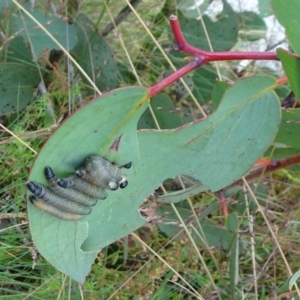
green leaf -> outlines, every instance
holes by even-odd
[[[189,94],[186,89],[181,80],[178,80],[165,89],[165,93],[169,94],[172,100],[176,101],[174,102],[178,102],[181,100],[186,98]],[[192,91],[194,87],[194,83],[190,75],[186,75],[181,78],[185,83],[188,88]],[[168,67],[161,73],[160,78],[165,78],[174,73],[173,69],[169,67]]]
[[[213,68],[211,64],[207,64],[199,68],[198,68],[193,72],[192,77],[192,78],[194,82],[194,88],[193,93],[197,100],[200,104],[206,103],[210,101],[212,96],[212,91],[214,86],[214,82],[217,77],[217,75],[214,68]]]
[[[222,1],[223,3],[223,9],[222,13],[217,16],[217,22],[212,21],[207,15],[203,15],[203,20],[206,26],[207,32],[211,42],[214,51],[225,51],[229,50],[236,44],[238,35],[238,21],[235,13],[231,7],[226,1]],[[189,43],[194,46],[208,51],[210,50],[204,30],[200,21],[199,20],[189,19],[182,16],[180,18],[180,24],[183,34],[188,42]]]
[[[59,48],[41,28],[30,18],[24,13],[18,10],[13,16],[10,27],[12,32],[17,35],[21,35],[31,46],[34,54],[34,58],[37,58],[46,49],[50,50]],[[33,18],[37,20],[62,46],[68,50],[73,48],[77,41],[74,26],[70,25],[65,21],[49,13],[45,13],[41,11],[35,10],[31,10],[29,3],[25,3],[23,7],[31,14]]]
[[[278,128],[280,117],[280,110],[277,96],[272,90],[275,85],[275,79],[265,76],[258,76],[238,81],[227,90],[219,107],[216,112],[204,121],[192,123],[178,130],[160,131],[143,130],[139,133],[140,159],[151,163],[139,171],[141,176],[148,177],[147,182],[156,188],[165,178],[171,178],[179,174],[185,174],[196,178],[213,191],[218,191],[241,177],[250,168],[266,149],[266,142],[271,143]],[[154,152],[153,145],[159,145]],[[155,158],[152,156],[155,151]]]
[[[117,79],[117,70],[115,61],[111,50],[106,42],[94,27],[95,25],[83,14],[79,14],[75,21],[78,42],[72,52],[77,61],[90,78],[92,78],[98,88],[103,91],[112,89],[116,87]],[[86,77],[82,76],[83,81],[88,84]]]
[[[176,102],[178,102],[186,98],[189,94],[183,83],[182,84],[181,80],[178,80],[176,81],[168,87],[168,90],[170,90],[170,94],[171,98],[172,99]],[[184,82],[187,87],[192,91],[193,91],[194,85],[194,83],[190,75],[186,75],[181,78]],[[168,70],[163,71],[163,78],[165,78],[173,73],[174,71],[169,68]]]
[[[193,0],[183,0],[185,1],[180,1],[177,6],[178,10],[182,13],[188,18],[198,19],[199,17],[199,11],[202,15],[204,13],[207,8],[210,4],[210,1],[208,0],[204,0],[201,4],[200,2],[196,2]]]
[[[295,148],[288,147],[284,145],[284,147],[280,146],[280,148],[278,144],[276,144],[276,148],[274,152],[271,153],[273,154],[272,157],[273,159],[277,159],[286,158],[294,155],[299,154],[299,150]],[[293,168],[295,168],[294,166]]]
[[[40,76],[37,68],[22,64],[12,63],[0,63],[0,116],[15,113],[22,109],[32,100],[33,96],[34,88],[36,88],[40,80]]]
[[[213,246],[217,247],[218,249],[222,249],[227,250],[235,235],[225,228],[218,225],[214,222],[208,219],[204,218],[200,214],[199,219],[201,219],[201,229],[197,233],[193,231],[192,236],[194,240],[197,244],[201,245],[201,248],[206,247],[206,243]],[[161,217],[167,217],[167,221],[175,223],[175,224],[165,224],[161,223],[157,224],[160,230],[164,232],[167,236],[172,237],[182,230],[182,228],[176,215],[171,206],[167,205],[163,205],[158,207],[157,211],[157,215]],[[176,207],[183,220],[187,220],[192,214],[191,210],[187,208],[177,207]],[[182,238],[182,236],[178,236],[177,240]],[[176,221],[178,223],[176,226]]]
[[[275,142],[278,143],[283,144],[289,147],[291,147],[295,149],[300,150],[300,134],[299,136],[300,128],[300,109],[288,109],[282,111],[282,120],[276,137]]]
[[[272,6],[274,13],[276,17],[280,23],[286,30],[286,34],[289,40],[291,45],[296,53],[300,56],[300,37],[299,24],[299,20],[300,2],[297,0],[288,0],[290,1],[282,0],[272,0]]]
[[[289,292],[292,291],[293,287],[297,282],[300,276],[300,269],[299,269],[283,284],[282,285],[279,290],[279,294],[285,293],[289,291]]]
[[[142,88],[125,88],[108,93],[79,110],[60,127],[55,132],[42,149],[35,161],[28,180],[35,181],[46,186],[47,184],[43,174],[45,165],[49,165],[62,177],[74,172],[88,156],[100,154],[122,165],[130,161],[136,161],[138,154],[138,144],[136,132],[136,124],[142,112],[146,109],[145,98],[148,89]],[[38,210],[28,201],[28,210],[29,224],[33,240],[40,252],[54,267],[78,281],[83,283],[97,254],[101,248],[130,233],[133,227],[138,228],[145,223],[136,209],[140,200],[139,198],[135,199],[128,195],[124,195],[123,190],[110,192],[107,200],[98,202],[94,209],[93,213],[86,217],[83,222],[70,222],[59,220],[48,214]],[[119,153],[109,150],[114,140],[121,137]],[[132,170],[128,170],[128,176],[136,174],[137,170],[134,165]],[[134,188],[134,183],[130,180],[130,185],[126,188],[128,192]],[[130,212],[126,211],[131,204],[134,208]]]
[[[238,231],[239,224],[237,214],[235,213],[230,213],[228,216],[226,225],[228,230],[231,232],[236,234]]]
[[[237,14],[237,15],[239,22],[239,27],[240,31],[243,30],[239,33],[241,38],[247,41],[256,41],[262,38],[265,38],[267,27],[264,21],[260,16],[255,13],[251,11],[246,11],[242,12]]]
[[[245,174],[271,144],[280,123],[280,105],[274,90],[275,78],[259,76],[238,81],[227,90],[217,111],[207,119],[201,122],[199,120],[176,129],[158,131],[154,130],[141,130],[136,133],[136,125],[141,114],[146,109],[147,89],[134,87],[115,90],[79,110],[71,117],[54,133],[41,151],[34,164],[29,179],[46,185],[43,173],[44,165],[50,165],[61,178],[73,173],[83,162],[86,157],[97,154],[103,156],[122,165],[130,161],[134,164],[126,172],[129,183],[125,190],[109,191],[107,200],[98,202],[91,214],[81,221],[77,222],[62,221],[48,214],[38,210],[29,203],[28,212],[30,227],[34,242],[42,255],[58,269],[78,281],[83,282],[98,251],[102,248],[140,227],[146,222],[139,214],[138,208],[144,201],[165,179],[174,177],[179,174],[186,174],[199,180],[212,191],[220,190]],[[118,151],[111,151],[111,145],[117,140],[121,140]],[[213,234],[214,225],[209,225]]]
[[[260,16],[262,17],[266,17],[272,15],[273,13],[272,9],[270,5],[270,0],[260,0],[258,1]]]
[[[212,98],[213,108],[215,109],[218,107],[221,100],[226,90],[230,85],[228,82],[220,81],[215,81],[212,94]]]
[[[289,280],[289,290],[291,291],[293,287],[296,283],[297,279],[298,280],[300,276],[300,269],[295,273],[293,274]]]
[[[22,64],[26,63],[27,64],[32,64],[32,57],[29,50],[28,46],[26,42],[23,38],[22,36],[17,36],[11,40],[6,50],[6,62],[14,62]]]
[[[198,68],[191,73],[192,80],[194,84],[193,85],[193,93],[198,102],[202,104],[207,102],[211,100],[211,95],[214,81],[217,76],[215,69],[212,65],[208,63],[200,68]],[[168,52],[168,56],[176,67],[179,68],[185,65],[186,54],[178,52],[172,51]],[[161,67],[162,63],[159,61],[157,66]],[[168,65],[165,63],[163,67],[168,69]]]
[[[277,54],[282,63],[285,73],[287,76],[292,89],[295,94],[297,99],[299,103],[300,101],[300,84],[299,86],[300,78],[300,58],[295,56],[287,51],[282,49],[277,49]]]
[[[183,124],[182,119],[181,121],[180,115],[177,111],[176,107],[169,98],[169,97],[164,94],[159,94],[151,99],[151,107],[161,129],[169,129],[178,127]],[[138,125],[138,129],[146,129],[148,128],[155,129],[157,128],[149,108],[143,113],[140,119]]]
[[[280,287],[278,290],[278,295],[283,294],[281,293],[285,293],[289,291],[289,280],[286,280]]]

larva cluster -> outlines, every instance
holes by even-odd
[[[35,182],[28,182],[27,187],[34,194],[29,197],[30,202],[36,207],[60,219],[71,221],[76,221],[82,219],[92,211],[92,207],[96,204],[99,199],[104,200],[108,195],[106,189],[115,190],[126,187],[128,183],[119,166],[110,162],[104,158],[99,156],[92,156],[87,159],[82,167],[81,167],[72,175],[66,178],[58,178],[50,166],[45,166],[45,174],[49,187],[45,187]],[[131,163],[121,166],[127,169],[131,167]]]

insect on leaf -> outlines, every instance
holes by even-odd
[[[98,201],[91,214],[82,220],[75,222],[63,221],[37,209],[29,202],[28,211],[30,227],[35,244],[42,255],[60,271],[83,283],[99,250],[143,225],[146,221],[139,215],[138,208],[144,201],[165,179],[174,177],[181,173],[195,178],[212,191],[218,191],[243,176],[264,153],[273,141],[280,122],[280,107],[278,98],[273,91],[276,79],[266,76],[258,76],[240,80],[227,89],[217,110],[204,121],[195,121],[179,128],[161,131],[149,129],[136,131],[137,121],[147,106],[147,89],[138,87],[123,88],[111,92],[85,106],[64,122],[61,126],[49,139],[35,161],[29,179],[47,185],[43,175],[44,164],[51,166],[60,177],[68,176],[78,168],[89,155],[101,155],[122,165],[132,160],[132,168],[124,171],[129,183],[126,188],[108,192],[108,198],[103,201]]]

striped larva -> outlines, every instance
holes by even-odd
[[[128,184],[126,178],[122,173],[119,166],[106,160],[105,158],[97,156],[92,156],[86,160],[83,166],[76,171],[76,173],[66,178],[59,179],[50,166],[45,167],[45,174],[49,187],[45,187],[34,182],[28,182],[27,187],[34,195],[29,198],[30,202],[37,208],[42,210],[60,219],[68,221],[76,221],[82,219],[93,210],[91,206],[95,205],[98,199],[106,199],[108,195],[105,189],[115,190],[119,188],[125,188]],[[131,162],[121,166],[127,169],[131,167]]]
[[[77,176],[76,175],[72,175],[68,177],[63,179],[60,179],[56,182],[59,186],[67,191],[71,188],[79,192],[81,191],[81,192],[86,194],[92,197],[103,200],[107,198],[108,195],[105,189],[102,187],[97,186],[90,183],[81,179]]]
[[[36,183],[32,182],[28,182],[27,185],[28,189],[38,198],[43,200],[48,203],[48,204],[53,206],[64,211],[77,214],[86,215],[90,214],[92,210],[93,209],[89,206],[70,201],[59,196],[58,196],[48,189]]]
[[[68,221],[77,221],[82,219],[86,216],[85,215],[75,214],[71,213],[61,210],[50,204],[42,199],[36,198],[35,196],[31,195],[29,198],[30,202],[37,208],[50,214],[60,219]]]
[[[49,188],[54,194],[60,197],[62,198],[60,199],[65,199],[89,206],[93,206],[96,204],[99,197],[95,197],[87,194],[84,190],[79,191],[72,188],[65,189],[67,188],[61,187],[58,183],[58,179],[51,167],[47,166],[46,168],[45,166],[45,176],[50,187]]]
[[[118,187],[125,188],[128,183],[125,176],[122,174],[119,166],[110,162],[104,158],[99,156],[93,156],[88,158],[83,166],[76,171],[76,175],[80,178],[90,183],[107,189],[114,190],[118,189]],[[126,168],[130,168],[131,162],[125,165]]]

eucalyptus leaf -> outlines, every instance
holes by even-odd
[[[267,76],[259,76],[240,80],[228,88],[216,112],[205,120],[193,122],[175,129],[165,130],[136,130],[138,120],[146,108],[149,96],[146,88],[136,87],[124,88],[112,91],[84,106],[62,124],[50,138],[41,151],[35,161],[28,179],[46,185],[43,170],[46,164],[52,167],[61,178],[74,172],[89,155],[100,155],[121,165],[131,161],[133,167],[125,172],[129,183],[125,190],[110,191],[106,201],[99,201],[91,214],[81,221],[75,222],[63,221],[37,209],[28,202],[28,213],[30,228],[34,242],[41,254],[59,270],[82,283],[85,279],[99,250],[143,225],[146,221],[139,215],[138,208],[145,200],[165,179],[174,177],[180,174],[185,174],[199,180],[212,191],[218,191],[244,175],[263,154],[273,141],[280,122],[280,103],[274,91],[275,79]]]
[[[188,0],[183,0],[178,3],[177,8],[188,18],[198,19],[206,10],[207,8],[210,4],[210,0],[205,0],[200,3],[200,1]]]
[[[270,6],[270,1],[268,0],[261,0],[259,1],[258,2],[260,15],[261,17],[265,17],[269,16],[273,14],[272,8]]]
[[[202,67],[195,70],[192,75],[192,78],[194,82],[194,86],[193,93],[199,103],[203,104],[209,102],[212,98],[212,91],[214,86],[214,82],[218,75],[217,75],[215,70],[211,64],[207,64]]]
[[[72,51],[72,53],[75,57],[77,61],[90,78],[92,78],[98,88],[103,91],[109,90],[115,88],[117,83],[117,69],[113,54],[109,46],[106,42],[103,37],[101,37],[94,24],[90,21],[88,17],[83,14],[79,14],[75,20],[75,24],[78,42]],[[83,81],[88,84],[86,77],[82,76]]]
[[[169,129],[178,127],[184,123],[181,119],[180,114],[177,110],[175,106],[167,95],[161,93],[152,98],[151,103],[151,107],[157,121],[161,129]],[[152,115],[149,108],[143,113],[138,123],[138,129],[155,129],[157,128]]]
[[[32,57],[28,45],[22,36],[17,36],[11,40],[6,50],[6,62],[14,62],[22,64],[30,64],[34,65],[32,62]]]
[[[51,50],[52,49],[59,49],[59,46],[47,35],[43,29],[44,28],[54,37],[56,41],[60,43],[65,49],[70,50],[75,46],[77,39],[75,34],[75,30],[74,26],[69,24],[61,18],[38,10],[31,10],[29,3],[25,3],[23,7],[27,10],[34,19],[42,25],[41,27],[24,13],[20,11],[16,11],[13,15],[10,26],[13,33],[21,36],[31,45],[33,54],[35,59],[42,54],[45,49]]]
[[[298,28],[299,20],[300,2],[297,0],[288,0],[290,1],[282,0],[272,0],[271,2],[274,13],[281,25],[285,28],[286,34],[292,47],[297,54],[300,55],[300,31],[296,29]]]
[[[225,51],[229,50],[236,44],[238,35],[238,20],[236,14],[231,7],[226,1],[222,1],[223,3],[223,11],[217,16],[217,20],[213,21],[206,15],[202,17],[204,23],[214,51]],[[209,51],[210,49],[205,33],[205,32],[200,21],[201,20],[189,19],[181,15],[179,18],[182,31],[187,41],[192,45],[201,49]]]
[[[300,101],[300,88],[299,84],[300,80],[300,57],[296,57],[291,53],[287,51],[282,49],[278,49],[277,52],[278,56],[282,63],[283,67],[284,70],[289,80],[289,82],[294,93],[299,103]]]
[[[29,66],[24,64],[12,63],[0,63],[0,116],[18,112],[26,106],[33,98],[34,89],[36,88],[40,80],[40,76],[37,68]]]
[[[262,38],[265,38],[267,30],[267,27],[263,19],[257,14],[251,11],[243,11],[245,12],[238,13],[237,16],[239,20],[239,27],[240,31],[243,30],[240,33],[240,37],[245,40],[250,41],[256,41]]]
[[[288,109],[283,111],[282,114],[282,121],[280,125],[278,133],[274,142],[286,145],[287,147],[297,149],[299,152],[300,148],[300,138],[299,134],[300,130],[300,110],[299,108],[297,109]]]

